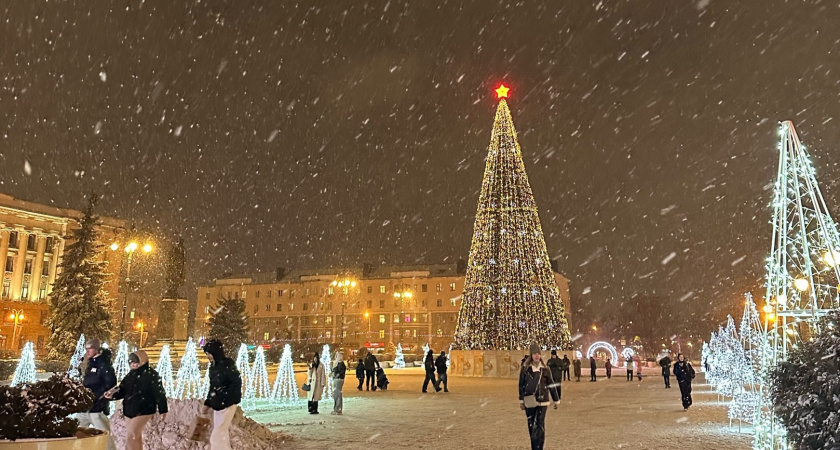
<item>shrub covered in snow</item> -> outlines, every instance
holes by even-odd
[[[772,395],[775,412],[787,429],[789,439],[799,445],[795,448],[810,449],[840,448],[840,311],[833,311],[822,319],[821,326],[822,332],[814,337],[813,342],[803,341],[789,355],[788,361],[781,362],[772,372]]]
[[[53,376],[47,380],[15,387],[7,386],[0,386],[0,439],[50,438],[69,437],[74,435],[78,426],[78,421],[68,416],[72,414],[89,410],[94,400],[94,394],[79,382],[63,374]]]

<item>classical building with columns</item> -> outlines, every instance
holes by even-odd
[[[452,342],[457,322],[466,266],[462,263],[407,266],[390,266],[312,270],[287,270],[279,267],[274,273],[224,276],[198,288],[196,323],[197,336],[206,336],[209,331],[209,320],[220,298],[240,298],[245,300],[251,344],[287,343],[308,344],[328,343],[354,349],[364,346],[370,348],[386,348],[389,343],[401,344],[407,353],[415,353],[428,342],[434,350],[446,350]],[[555,265],[554,276],[565,306],[567,318],[571,324],[571,311],[568,279],[558,273]]]
[[[49,312],[47,300],[58,272],[64,250],[68,244],[67,237],[83,215],[80,211],[49,206],[17,199],[0,193],[0,259],[4,268],[0,298],[0,311],[3,315],[0,324],[0,349],[16,350],[22,347],[22,343],[31,340],[38,350],[45,349],[49,338],[49,330],[45,327]],[[121,258],[109,258],[108,245],[121,239],[126,230],[125,221],[100,216],[100,237],[103,249],[102,260],[107,262],[107,273],[114,274],[105,285],[112,299],[118,297],[118,277],[121,267]]]

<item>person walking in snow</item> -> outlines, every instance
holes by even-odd
[[[595,355],[591,355],[589,359],[590,365],[590,382],[595,382],[597,381],[596,374],[597,367],[596,360],[594,356]]]
[[[436,392],[438,392],[442,389],[439,386],[438,382],[435,378],[435,370],[436,370],[433,351],[429,349],[425,357],[424,362],[424,366],[426,375],[423,384],[422,389],[422,393],[427,393],[427,388],[430,380]]]
[[[376,369],[380,367],[378,360],[372,352],[369,350],[364,362],[366,378],[365,384],[365,388],[369,391],[371,387],[376,391],[376,381],[375,377],[376,373]]]
[[[531,445],[531,450],[543,450],[545,439],[545,418],[548,406],[553,402],[553,406],[556,411],[561,398],[559,384],[554,381],[551,372],[541,360],[541,347],[533,343],[530,347],[530,354],[520,371],[519,384],[519,391],[520,409],[525,411],[527,420]]]
[[[447,365],[448,359],[445,351],[441,351],[440,355],[435,359],[435,366],[437,370],[438,380],[438,386],[443,385],[443,389],[445,393],[448,393],[448,386]]]
[[[168,409],[166,394],[159,374],[149,366],[146,351],[140,350],[128,355],[130,372],[124,377],[119,386],[111,389],[104,394],[105,399],[118,400],[123,399],[123,415],[129,419],[126,427],[125,450],[143,450],[143,444],[142,437],[144,428],[158,411],[161,416],[161,420],[165,419]]]
[[[562,380],[563,367],[563,360],[558,357],[556,350],[551,350],[551,356],[546,364],[550,370],[553,378],[555,382],[559,385]]]
[[[626,378],[628,382],[633,380],[634,367],[634,362],[632,358],[633,357],[625,357],[626,371]]]
[[[363,359],[360,358],[356,367],[356,377],[358,380],[358,385],[357,389],[362,392],[363,386],[365,379],[365,371],[366,371]]]
[[[668,356],[664,356],[659,362],[660,367],[661,365],[663,378],[664,378],[665,388],[670,388],[670,377],[672,361]]]
[[[571,362],[568,358],[568,356],[564,354],[563,361],[562,359],[563,366],[563,370],[562,374],[561,381],[563,380],[570,381],[570,374]]]
[[[576,381],[580,383],[581,373],[581,362],[576,356],[573,361],[574,370],[574,374],[576,377]]]
[[[308,410],[310,414],[319,414],[318,409],[318,403],[322,397],[324,389],[326,385],[326,376],[325,369],[320,360],[320,356],[317,352],[313,354],[313,358],[308,368],[306,384],[310,386],[308,393],[307,391]]]
[[[210,362],[209,375],[209,390],[204,404],[203,415],[209,415],[212,410],[213,428],[210,438],[210,450],[231,450],[230,437],[230,429],[237,406],[241,401],[242,379],[234,361],[225,355],[223,342],[213,339],[204,344],[203,351]]]
[[[609,357],[608,356],[605,363],[606,375],[608,379],[611,379],[611,373],[612,365]]]
[[[111,433],[109,417],[110,412],[109,401],[102,396],[108,391],[116,386],[117,382],[115,372],[111,362],[111,349],[101,348],[101,343],[99,339],[89,339],[85,346],[85,358],[83,384],[94,393],[95,399],[90,410],[85,413],[77,413],[80,428],[87,428],[91,426],[96,429],[108,432],[107,438],[108,442],[107,446],[108,450],[117,450]]]
[[[681,353],[677,355],[677,361],[674,365],[673,372],[677,380],[680,390],[682,403],[684,410],[688,410],[692,404],[691,389],[692,391],[691,383],[695,376],[695,372],[691,364],[686,361],[684,356]]]
[[[346,373],[346,366],[343,360],[343,352],[336,352],[335,359],[335,365],[330,373],[333,380],[334,409],[331,414],[336,415],[341,415],[343,412],[343,395],[342,391]]]

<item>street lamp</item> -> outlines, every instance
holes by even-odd
[[[145,343],[148,332],[145,332],[145,326],[143,321],[142,320],[137,323],[136,328],[139,329],[140,339],[139,345],[141,349],[142,347],[143,349]]]
[[[22,322],[25,318],[23,310],[12,309],[8,319],[13,322],[13,331],[12,340],[13,350],[17,350],[18,347],[17,342],[18,329],[22,328]]]
[[[364,315],[364,316],[367,320],[368,324],[368,329],[367,336],[369,340],[371,329],[370,318],[370,314],[367,310]]]
[[[139,246],[136,242],[132,241],[124,247],[124,251],[128,254],[127,261],[125,283],[125,290],[122,310],[120,334],[121,339],[124,339],[125,335],[125,324],[127,307],[128,293],[130,289],[130,275],[133,258],[135,252]],[[147,242],[142,248],[143,252],[149,254],[152,250],[152,246]],[[115,242],[110,247],[113,251],[117,251],[120,245]]]
[[[340,347],[344,348],[343,346],[345,319],[346,297],[349,292],[351,288],[355,288],[357,284],[356,280],[350,279],[346,279],[342,280],[335,280],[332,282],[332,286],[342,288],[342,294],[344,297],[341,302],[341,316],[339,332],[340,334]]]

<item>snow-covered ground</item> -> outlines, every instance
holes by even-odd
[[[345,407],[343,416],[331,416],[332,401],[321,402],[319,415],[307,415],[305,401],[300,407],[270,411],[250,412],[249,416],[275,430],[294,436],[293,440],[283,444],[284,449],[323,449],[342,444],[355,448],[501,449],[529,448],[525,415],[518,407],[516,381],[509,380],[450,377],[450,394],[420,393],[424,373],[420,369],[387,370],[391,384],[388,392],[357,392],[354,378],[348,378],[345,387]],[[546,449],[655,449],[696,448],[720,450],[751,448],[752,429],[744,426],[739,434],[738,425],[729,426],[726,407],[704,382],[703,374],[698,373],[694,390],[694,407],[683,412],[676,383],[672,376],[672,389],[665,389],[658,369],[646,369],[643,381],[626,382],[623,369],[614,370],[612,379],[607,381],[601,368],[598,383],[588,382],[588,369],[580,382],[563,382],[561,407],[556,411],[550,408],[546,419],[547,437]],[[298,374],[298,383],[303,384],[302,374]]]

